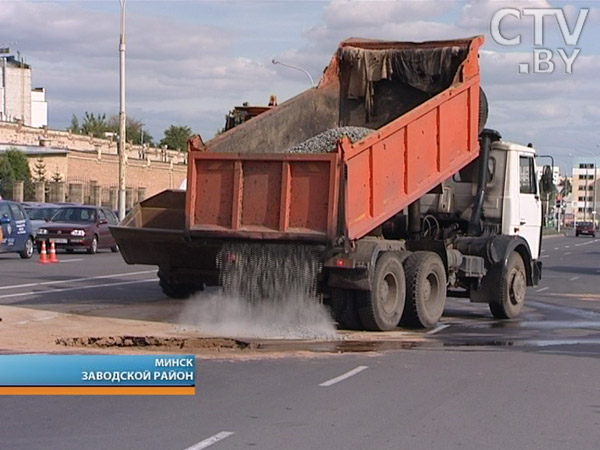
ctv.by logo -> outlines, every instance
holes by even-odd
[[[521,44],[521,34],[509,38],[501,32],[502,21],[507,19],[508,15],[520,20],[527,15],[533,17],[534,45],[531,66],[529,62],[519,63],[519,73],[524,74],[530,73],[530,67],[532,73],[553,73],[556,66],[560,62],[564,63],[565,73],[571,74],[573,70],[573,65],[581,50],[575,47],[579,40],[590,9],[584,8],[579,10],[576,21],[572,29],[569,25],[563,9],[559,8],[525,8],[521,11],[515,8],[502,8],[495,13],[491,20],[490,29],[493,40],[500,45],[509,46],[515,46]],[[543,47],[545,30],[544,23],[544,17],[554,17],[556,24],[551,24],[554,26],[558,25],[558,30],[566,47],[555,49],[558,59],[556,59],[553,50]]]

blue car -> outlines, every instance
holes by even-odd
[[[24,209],[19,203],[5,200],[0,200],[0,253],[11,252],[18,252],[22,259],[28,259],[32,257],[34,249],[34,235],[31,223]]]

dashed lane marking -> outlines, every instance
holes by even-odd
[[[351,377],[359,373],[368,368],[368,366],[359,366],[337,377],[331,379],[319,384],[319,386],[324,387],[328,387]]]
[[[542,287],[544,288],[537,289],[536,292],[542,292],[549,289],[549,287]]]
[[[17,289],[36,286],[45,285],[64,284],[68,283],[84,281],[97,280],[116,277],[122,277],[138,275],[151,273],[155,273],[157,270],[148,270],[146,271],[140,271],[136,272],[122,273],[106,275],[90,277],[78,278],[44,282],[32,283],[17,285],[13,285],[1,286],[0,290],[13,289]]]
[[[210,437],[191,446],[186,448],[185,450],[201,450],[207,448],[220,441],[235,434],[234,432],[228,431],[222,431]]]
[[[441,324],[439,325],[433,329],[425,333],[427,335],[432,335],[437,333],[451,326],[449,325],[451,324]]]
[[[145,283],[152,282],[156,282],[156,278],[140,280],[112,283],[108,283],[86,286],[82,286],[66,288],[53,289],[49,289],[37,291],[32,291],[14,294],[9,294],[1,295],[0,299],[9,298],[37,295],[44,294],[50,294],[70,291],[79,290],[84,290],[97,288],[104,287],[112,287],[133,284]]]

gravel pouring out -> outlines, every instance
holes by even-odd
[[[316,281],[321,271],[320,256],[324,248],[320,246],[294,243],[276,244],[258,241],[253,243],[233,242],[226,245],[221,252],[217,262],[221,272],[222,292],[217,294],[199,294],[186,309],[182,321],[195,324],[205,332],[221,336],[249,338],[296,339],[337,339],[335,324],[317,293]],[[353,144],[375,131],[369,128],[345,126],[328,130],[288,149],[284,153],[323,153],[336,151],[338,140],[346,135]]]
[[[221,336],[252,338],[287,339],[333,339],[337,337],[334,323],[327,309],[321,302],[316,289],[316,281],[321,269],[319,254],[323,247],[298,244],[274,244],[233,242],[225,246],[217,259],[221,272],[222,292],[212,294],[204,293],[193,299],[184,312],[183,321],[200,327],[204,332]]]

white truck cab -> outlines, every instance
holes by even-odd
[[[542,217],[542,206],[537,177],[535,151],[533,147],[516,144],[504,141],[497,141],[492,146],[491,157],[505,160],[505,169],[502,214],[502,235],[518,235],[525,239],[529,246],[532,259],[537,260],[540,254]]]

